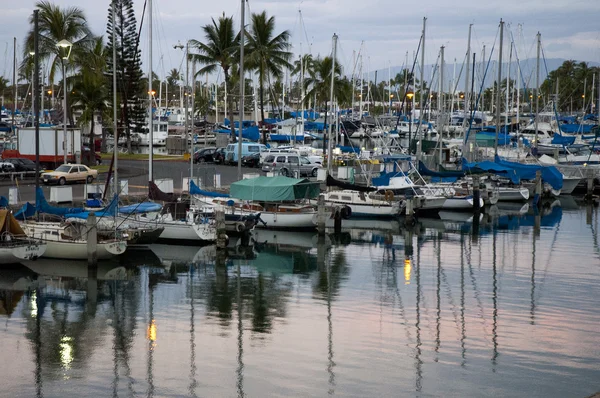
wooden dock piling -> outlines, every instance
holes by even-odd
[[[87,243],[88,267],[97,267],[97,233],[96,216],[94,212],[90,212],[87,219],[87,235],[86,239]]]
[[[480,200],[481,196],[480,187],[480,180],[478,176],[473,176],[472,188],[473,192],[473,210],[476,215],[480,212]]]
[[[320,194],[317,203],[318,203],[317,216],[317,228],[319,236],[323,236],[325,235],[326,213],[324,196]]]

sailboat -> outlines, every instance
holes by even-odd
[[[42,257],[62,259],[83,260],[88,259],[87,239],[87,225],[78,222],[62,221],[36,221],[24,220],[20,225],[24,232],[31,238],[40,240],[45,243],[47,247]],[[97,245],[97,256],[98,260],[107,259],[125,252],[127,245],[126,238],[118,234],[105,239],[99,234]],[[80,213],[84,210],[80,208],[59,208],[50,206],[44,196],[42,190],[39,186],[36,190],[36,212],[62,217]]]
[[[217,237],[216,225],[214,219],[210,219],[192,209],[187,209],[183,218],[174,217],[168,208],[164,207],[159,211],[147,212],[143,213],[135,212],[120,217],[132,225],[144,228],[164,228],[158,240],[167,240],[171,243],[182,244],[190,243],[195,244],[202,244],[216,241]],[[149,152],[149,197],[154,200],[158,200],[177,204],[174,197],[161,191],[154,182],[153,173],[154,122],[153,118],[152,69],[152,0],[148,4],[149,19],[148,32],[149,53],[148,72],[149,79],[148,100],[148,122],[149,134],[148,138]]]
[[[76,208],[56,208],[49,205],[46,201],[39,183],[39,178],[36,177],[36,202],[35,211],[39,214],[44,212],[60,216],[61,221],[28,221],[24,215],[21,227],[28,237],[41,241],[46,245],[46,249],[42,256],[60,259],[77,259],[82,260],[88,258],[87,227],[80,224],[75,224],[63,221],[62,218],[67,214],[80,212],[84,209]],[[122,237],[117,237],[104,240],[99,239],[97,246],[97,259],[104,259],[124,253],[127,245],[126,240]],[[39,97],[34,100],[36,106],[35,119],[36,136],[39,140]],[[37,47],[39,31],[35,31],[35,47]],[[38,60],[38,52],[36,51],[34,57],[37,66]],[[39,79],[39,68],[36,66],[36,79]],[[39,156],[37,156],[36,168],[39,169]]]
[[[23,260],[34,260],[43,255],[46,249],[47,245],[39,240],[29,238],[22,229],[17,221],[9,211],[5,209],[0,209],[0,264],[4,264],[17,263]]]

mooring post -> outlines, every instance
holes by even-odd
[[[480,200],[481,196],[480,191],[480,180],[478,176],[473,176],[472,180],[473,188],[472,186],[473,192],[473,210],[475,213],[479,213],[480,209]]]
[[[336,234],[340,234],[342,229],[342,207],[338,206],[337,206],[334,212],[334,233]]]
[[[534,206],[539,207],[539,206],[541,202],[542,186],[541,172],[539,169],[537,172],[536,170],[535,187],[535,191],[534,198],[533,202]]]
[[[593,175],[592,177],[588,171],[587,186],[586,194],[585,198],[586,200],[590,200],[593,198],[594,186],[594,180]]]
[[[406,199],[405,214],[405,224],[408,225],[413,225],[415,220],[414,219],[414,199],[415,198],[411,197]]]
[[[94,212],[90,212],[88,216],[87,221],[87,245],[88,263],[88,267],[97,267],[97,234],[96,217]]]
[[[325,234],[326,212],[325,207],[325,200],[323,195],[319,195],[318,202],[317,200],[318,205],[317,218],[317,225],[318,233],[320,236],[324,236]]]
[[[227,239],[225,223],[225,216],[224,212],[219,210],[215,212],[216,229],[217,235],[217,249],[225,249],[227,245]]]

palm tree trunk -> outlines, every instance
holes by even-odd
[[[264,91],[263,80],[264,76],[263,75],[264,73],[262,67],[259,73],[259,90],[260,102],[261,112],[262,132],[262,143],[266,145],[267,141],[266,136],[266,132],[264,128],[265,126],[264,119],[265,121],[264,108]]]
[[[91,123],[90,128],[90,155],[89,164],[91,165],[95,165],[95,138],[94,129],[95,125],[94,116],[94,111],[92,111]]]
[[[231,142],[235,142],[235,133],[234,114],[232,97],[229,92],[228,94],[226,91],[228,109],[229,111],[229,115],[228,115],[230,122],[231,138]],[[231,85],[229,81],[229,76],[228,71],[225,71],[224,73],[227,90],[231,90]],[[241,125],[240,127],[240,140],[241,138]]]
[[[102,134],[101,149],[101,153],[106,153],[106,130],[103,126],[102,130]],[[103,118],[103,123],[104,121],[104,116]]]

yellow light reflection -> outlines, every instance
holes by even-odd
[[[410,284],[411,272],[411,260],[407,258],[407,259],[404,260],[404,271],[405,283],[406,285]]]
[[[72,338],[64,335],[61,339],[60,348],[60,360],[63,366],[67,370],[71,368],[71,364],[73,361],[73,355]]]
[[[150,341],[155,342],[157,337],[157,329],[156,324],[154,319],[153,319],[148,327],[147,333],[147,337]]]
[[[36,292],[33,292],[32,296],[31,297],[30,307],[31,309],[31,316],[32,318],[36,318],[38,314],[37,301]]]

